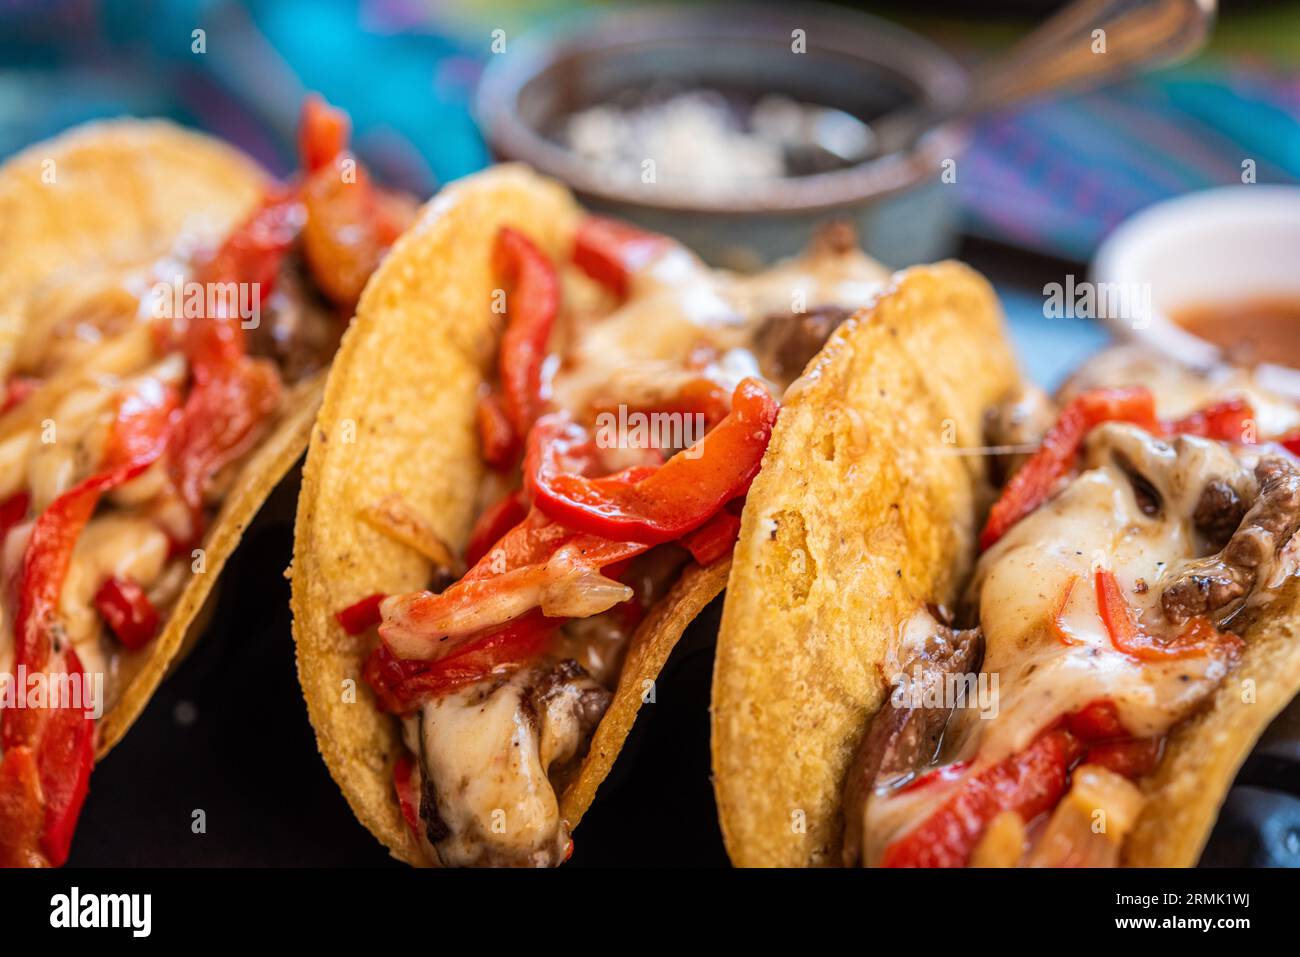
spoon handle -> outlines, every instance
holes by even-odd
[[[894,112],[873,123],[873,152],[879,155],[909,148],[926,131],[948,121],[978,115],[1044,94],[1098,86],[1142,70],[1170,65],[1196,52],[1205,42],[1214,19],[1216,0],[1076,0],[1024,38],[1007,52],[974,71],[971,93],[965,100],[945,110],[911,108]]]

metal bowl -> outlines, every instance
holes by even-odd
[[[613,181],[589,160],[567,149],[557,134],[566,117],[589,106],[624,100],[640,91],[660,89],[708,89],[751,100],[770,93],[843,111],[867,124],[899,106],[920,105],[939,109],[960,102],[968,87],[967,74],[951,57],[918,35],[876,18],[820,5],[802,5],[788,10],[765,6],[666,6],[580,14],[556,22],[548,30],[511,41],[485,70],[477,95],[478,122],[499,159],[522,161],[567,183],[586,205],[678,237],[713,263],[747,269],[801,249],[818,223],[834,217],[854,222],[867,252],[895,266],[938,258],[950,251],[954,237],[954,195],[938,176],[945,160],[955,159],[966,142],[965,129],[950,126],[931,133],[911,151],[809,175],[757,181],[742,194],[689,195]],[[806,52],[793,52],[797,36],[804,37]]]

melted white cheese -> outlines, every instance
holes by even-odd
[[[635,405],[637,394],[667,387],[672,376],[682,372],[684,362],[702,346],[722,357],[702,372],[729,388],[758,368],[749,352],[757,326],[769,315],[808,310],[829,302],[850,310],[867,304],[888,279],[888,271],[857,250],[842,253],[812,252],[783,262],[751,277],[710,269],[685,248],[672,243],[646,268],[632,276],[628,299],[612,310],[574,310],[565,314],[559,347],[564,359],[551,380],[551,405],[577,411],[611,397]]]
[[[976,774],[1025,748],[1060,717],[1101,698],[1115,702],[1123,726],[1135,736],[1160,736],[1183,719],[1228,672],[1222,659],[1203,655],[1164,662],[1141,662],[1115,649],[1099,615],[1093,584],[1097,568],[1112,570],[1131,608],[1149,622],[1159,618],[1158,596],[1169,576],[1197,554],[1198,542],[1190,517],[1207,480],[1240,474],[1240,466],[1221,444],[1190,438],[1176,439],[1177,449],[1154,441],[1133,426],[1113,422],[1092,431],[1083,472],[1050,501],[1019,522],[980,559],[972,589],[977,596],[986,649],[981,671],[998,683],[995,711],[955,710],[946,731],[940,763],[971,762],[953,778]],[[889,843],[928,817],[956,787],[956,779],[875,797],[866,803],[867,860],[874,860]],[[1135,463],[1161,494],[1164,508],[1157,517],[1142,513],[1130,479],[1111,454],[1118,447],[1132,452]],[[1064,642],[1052,626],[1058,610],[1076,645]],[[1073,581],[1069,602],[1061,603]]]

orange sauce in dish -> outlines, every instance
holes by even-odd
[[[1186,331],[1219,347],[1230,362],[1242,365],[1270,364],[1300,368],[1300,296],[1281,295],[1186,307],[1175,310],[1170,318]]]

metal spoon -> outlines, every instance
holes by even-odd
[[[1174,64],[1202,48],[1215,16],[1216,0],[1077,0],[1047,21],[1005,54],[974,70],[970,95],[962,102],[949,108],[913,107],[892,111],[869,125],[867,136],[856,137],[858,149],[847,151],[830,142],[817,142],[820,149],[852,164],[911,148],[923,134],[945,123],[969,118],[1043,94],[1100,86],[1137,72]],[[838,142],[846,141],[841,131]]]

